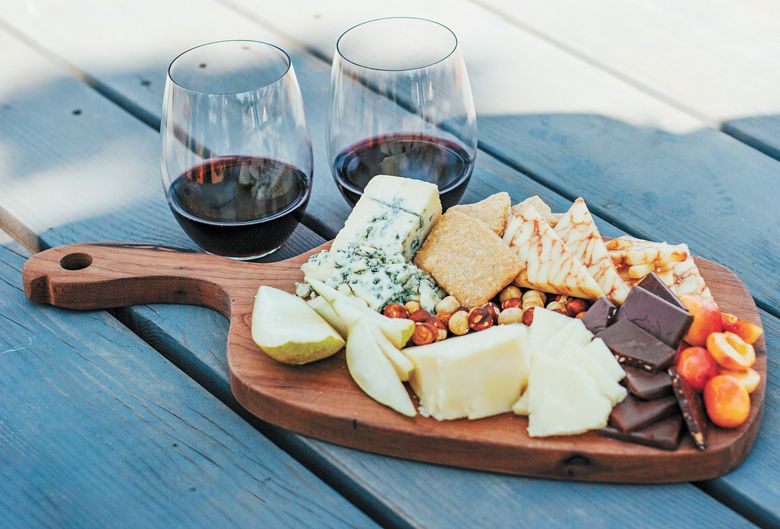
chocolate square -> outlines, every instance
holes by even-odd
[[[675,349],[668,346],[627,319],[615,323],[595,336],[603,340],[621,364],[637,367],[646,371],[654,373],[671,365],[675,355]]]
[[[642,399],[649,400],[673,394],[671,379],[666,371],[659,371],[655,373],[651,373],[632,367],[624,366],[625,375],[625,380],[628,391],[633,395]]]
[[[615,305],[606,298],[601,297],[589,308],[581,319],[585,326],[591,333],[596,334],[607,328],[613,322],[616,309]]]
[[[628,432],[638,430],[658,421],[675,413],[678,411],[678,406],[677,399],[672,395],[652,400],[644,400],[628,395],[623,401],[615,406],[612,411],[609,418],[609,425],[623,432]]]
[[[624,441],[667,450],[675,450],[679,443],[680,436],[682,429],[683,420],[680,414],[675,414],[650,425],[644,428],[631,432],[623,432],[611,427],[604,428],[598,431],[604,436]]]
[[[689,432],[693,440],[696,447],[700,450],[705,450],[707,447],[707,421],[700,397],[674,366],[667,370],[671,378],[675,394],[677,399]]]
[[[644,289],[650,292],[676,306],[684,310],[688,310],[677,296],[659,277],[655,272],[652,272],[639,282],[636,286]]]
[[[616,321],[629,320],[644,330],[651,334],[670,347],[676,348],[693,320],[688,311],[677,306],[642,288],[636,286],[631,289],[624,303],[617,314]]]

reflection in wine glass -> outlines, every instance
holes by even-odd
[[[354,205],[369,180],[377,174],[403,176],[437,183],[444,208],[457,203],[464,192],[473,170],[477,144],[476,119],[469,81],[456,37],[450,29],[434,21],[418,18],[397,17],[367,21],[348,30],[338,39],[332,68],[330,118],[327,141],[333,176],[345,198]]]
[[[309,199],[312,181],[312,152],[299,88],[289,56],[275,45],[254,41],[222,41],[199,46],[180,54],[170,65],[166,82],[161,129],[162,141],[161,172],[169,206],[180,225],[195,243],[208,252],[240,259],[253,259],[275,251],[290,236],[301,219]]]

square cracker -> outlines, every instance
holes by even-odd
[[[494,233],[500,237],[503,235],[510,212],[511,199],[507,192],[499,192],[479,202],[471,204],[457,205],[450,208],[450,211],[457,211],[478,219],[486,223]]]
[[[482,221],[451,208],[436,224],[414,259],[416,265],[427,272],[450,294],[456,297],[460,303],[470,308],[484,304],[491,299],[517,276],[522,263],[516,253]]]

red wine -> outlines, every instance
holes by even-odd
[[[472,173],[474,160],[463,147],[454,142],[430,135],[412,134],[392,134],[367,139],[350,147],[335,157],[334,164],[334,176],[343,196],[354,205],[360,197],[364,188],[372,177],[381,174],[408,177],[435,183],[439,188],[441,201],[444,209],[458,203],[465,190]]]
[[[310,196],[311,178],[296,167],[273,159],[243,156],[227,156],[212,159],[188,171],[174,180],[167,193],[168,203],[178,222],[193,241],[208,252],[224,256],[249,258],[266,254],[280,247],[300,222]]]

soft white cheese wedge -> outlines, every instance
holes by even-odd
[[[595,338],[588,344],[584,347],[584,351],[589,355],[593,362],[597,363],[617,382],[621,381],[625,376],[625,372],[617,360],[603,341],[599,338]]]
[[[420,399],[421,411],[439,420],[448,420],[462,418],[477,419],[510,411],[518,399],[527,376],[523,345],[527,328],[521,324],[496,326],[483,331],[422,346],[406,348],[402,351],[411,359],[415,366],[410,378],[412,387]]]
[[[592,340],[593,335],[579,319],[568,319],[567,323],[556,333],[553,335],[543,347],[544,352],[549,355],[557,356],[563,351],[573,347],[585,346]]]
[[[540,307],[536,307],[533,314],[534,318],[530,328],[530,332],[528,342],[529,359],[533,359],[538,352],[542,352],[546,344],[562,329],[571,321],[569,318],[557,312],[544,309]]]
[[[527,416],[529,412],[528,409],[528,398],[529,392],[525,391],[512,407],[512,412],[518,415]]]
[[[347,220],[344,227],[337,235],[332,246],[332,250],[344,249],[351,244],[364,244],[380,250],[390,255],[401,254],[407,262],[412,259],[442,212],[437,185],[412,179],[383,175],[377,175],[371,179]]]
[[[531,437],[538,437],[579,434],[589,430],[606,426],[612,407],[611,401],[602,394],[593,378],[581,369],[559,359],[541,357],[534,360],[529,378],[528,399],[529,423],[528,432]]]
[[[613,406],[624,400],[627,394],[626,389],[622,386],[599,364],[580,346],[571,346],[563,350],[560,355],[560,360],[568,363],[573,367],[581,369],[593,379],[601,393],[608,398]]]
[[[628,294],[628,287],[621,278],[612,262],[609,253],[589,210],[583,198],[576,199],[569,209],[556,224],[554,229],[566,246],[582,263],[610,300],[618,304],[622,304]]]

